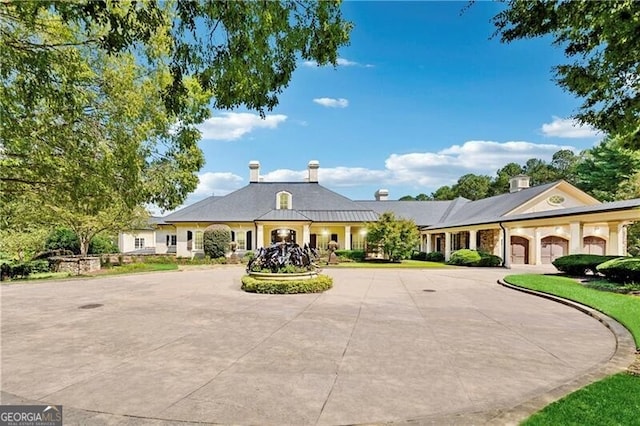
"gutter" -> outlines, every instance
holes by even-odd
[[[502,251],[503,255],[502,267],[506,267],[507,246],[506,235],[506,230],[502,222],[499,222],[499,226],[502,228],[503,234],[503,253]]]

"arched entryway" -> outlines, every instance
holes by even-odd
[[[559,257],[561,257],[568,254],[568,240],[561,237],[553,236],[549,236],[541,239],[541,260],[543,264],[549,264]]]
[[[517,236],[511,236],[511,264],[529,264],[529,240],[523,237]]]
[[[587,254],[601,255],[605,255],[606,251],[606,240],[600,237],[592,236],[588,236],[583,238],[583,252]]]
[[[275,229],[271,232],[271,243],[284,242],[289,242],[296,243],[296,231],[291,229],[285,228]]]

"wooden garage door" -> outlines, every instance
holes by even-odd
[[[606,251],[606,242],[603,238],[592,236],[587,236],[589,237],[584,237],[583,242],[584,242],[583,247],[583,252],[588,254],[601,255],[605,255]]]
[[[543,264],[549,264],[557,258],[568,254],[568,240],[560,237],[550,236],[552,237],[546,237],[541,240],[541,260]]]
[[[529,241],[525,238],[517,236],[511,236],[511,264],[529,264]]]

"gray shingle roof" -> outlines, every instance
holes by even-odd
[[[400,201],[388,200],[384,201],[368,200],[357,201],[357,203],[374,211],[379,214],[381,214],[389,211],[394,213],[398,217],[413,220],[419,226],[426,226],[440,221],[440,219],[450,206],[453,201]]]
[[[303,210],[299,212],[315,222],[370,222],[378,220],[378,216],[374,211],[368,210],[339,210],[335,211],[327,210]]]
[[[638,218],[640,221],[640,198],[625,200],[605,203],[594,205],[584,206],[569,208],[536,212],[507,216],[501,221],[506,222],[517,221],[521,220],[557,217],[587,213],[596,213],[619,210],[638,208]]]
[[[237,221],[253,221],[275,210],[276,204],[276,194],[283,191],[289,192],[292,197],[292,210],[299,211],[307,210],[350,211],[369,211],[371,210],[316,183],[298,182],[256,182],[248,185],[223,197],[211,197],[184,208],[165,217],[165,222],[214,222]],[[286,213],[274,213],[274,215],[284,214]]]
[[[274,220],[297,221],[309,221],[310,219],[299,212],[295,210],[281,209],[274,209],[255,219],[257,220]]]

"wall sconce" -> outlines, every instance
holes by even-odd
[[[555,230],[556,233],[562,233],[562,227],[556,227]]]
[[[328,235],[328,231],[327,229],[323,229],[322,234],[322,235],[326,235],[324,236]]]
[[[367,235],[367,229],[361,229],[360,232],[361,235],[363,236]]]
[[[595,227],[594,232],[596,234],[600,234],[601,230],[600,231],[600,227]]]

